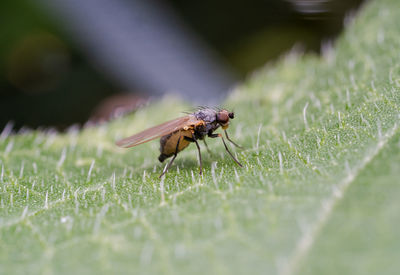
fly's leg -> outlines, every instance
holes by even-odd
[[[232,143],[232,144],[241,149],[243,149],[243,147],[237,144],[229,138],[228,134],[226,130],[224,130],[226,138],[228,138],[226,139]]]
[[[226,150],[234,161],[241,167],[243,167],[242,165],[234,156],[230,151],[226,144],[226,143],[222,135],[220,134],[209,134],[208,136],[212,138],[215,138],[220,137],[222,139],[224,146]]]
[[[173,157],[168,164],[164,169],[162,173],[159,177],[160,178],[166,173],[172,164],[176,157],[178,153],[179,144],[181,139],[181,137],[179,137],[176,147],[175,153]]]
[[[207,150],[210,155],[213,155],[212,151],[210,150],[204,138],[203,140],[204,144]]]
[[[198,150],[199,162],[200,169],[199,174],[202,175],[202,159],[201,154],[200,147],[196,139],[194,139],[194,135],[192,133],[192,136],[196,145]]]
[[[200,165],[199,170],[200,168],[199,174],[202,175],[202,159],[201,154],[200,147],[193,133],[192,134],[192,138],[187,137],[185,136],[184,138],[189,141],[192,142],[194,142],[196,145],[198,150],[199,162],[199,167]]]

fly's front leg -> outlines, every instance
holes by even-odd
[[[173,157],[166,167],[165,168],[161,175],[158,177],[160,178],[166,173],[172,164],[176,157],[178,153],[179,144],[181,139],[181,137],[179,137],[176,147],[175,153]]]
[[[241,149],[243,149],[243,147],[237,144],[229,138],[228,134],[226,130],[224,130],[226,138],[228,138],[226,139],[232,143],[232,144]]]
[[[199,162],[199,167],[200,165],[199,170],[200,168],[199,174],[202,175],[202,159],[201,154],[200,147],[193,133],[192,134],[192,138],[185,136],[183,137],[187,140],[191,142],[194,142],[196,145],[198,150]]]
[[[209,134],[208,136],[212,138],[215,138],[220,137],[222,139],[224,146],[226,150],[234,161],[241,167],[243,167],[242,165],[234,156],[230,151],[226,144],[226,143],[222,135],[220,134]]]

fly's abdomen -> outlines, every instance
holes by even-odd
[[[189,130],[180,130],[175,132],[168,135],[164,136],[160,139],[160,151],[161,153],[159,157],[159,161],[162,162],[166,159],[183,150],[190,144],[190,141],[186,140],[184,137],[192,138],[192,132]],[[178,141],[179,139],[179,144],[177,148]]]

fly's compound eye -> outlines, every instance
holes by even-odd
[[[226,124],[229,120],[229,115],[225,112],[221,112],[217,114],[217,122],[222,124]]]
[[[228,115],[230,119],[233,119],[234,117],[234,113],[232,112],[231,111]]]

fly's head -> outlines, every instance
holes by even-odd
[[[221,125],[221,126],[224,130],[228,128],[229,126],[229,120],[234,118],[234,113],[226,110],[221,110],[217,112],[216,116],[216,120],[219,125]]]

